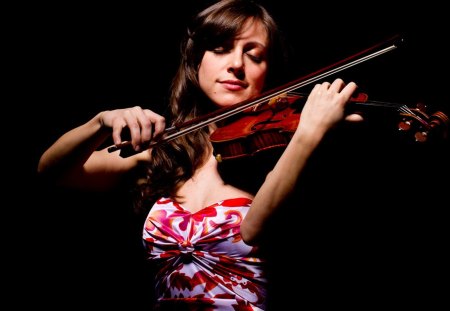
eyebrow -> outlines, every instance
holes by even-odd
[[[266,49],[268,47],[265,44],[259,41],[248,41],[247,43],[246,41],[244,45],[256,45],[262,48]],[[243,40],[247,40],[239,37],[235,37],[234,40],[232,40],[234,46],[234,42],[236,41]]]

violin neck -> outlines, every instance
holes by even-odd
[[[368,107],[381,108],[385,108],[399,110],[407,106],[403,104],[387,102],[379,101],[353,101],[348,105],[352,106],[353,105],[357,107]]]

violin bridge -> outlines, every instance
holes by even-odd
[[[274,111],[277,111],[285,109],[289,104],[287,93],[283,93],[283,94],[276,96],[270,99],[268,103],[269,107]]]

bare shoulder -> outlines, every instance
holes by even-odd
[[[231,185],[225,185],[224,193],[226,197],[233,198],[240,197],[244,198],[253,199],[254,197],[254,195],[248,192],[241,189],[235,187]]]

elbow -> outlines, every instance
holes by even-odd
[[[47,158],[45,154],[43,155],[42,155],[38,162],[36,172],[41,181],[48,183],[54,184],[58,184],[61,176],[57,169],[56,169],[51,161]]]
[[[45,152],[40,158],[38,162],[37,169],[37,174],[40,175],[47,175],[49,170],[50,170],[50,166],[46,157]]]
[[[51,167],[48,163],[41,158],[38,163],[37,166],[36,175],[40,182],[41,182],[47,185],[51,185],[58,184],[56,176]]]
[[[43,157],[41,157],[38,162],[37,169],[38,176],[39,175],[43,175],[46,171],[47,170],[46,167],[45,160],[44,162]]]

